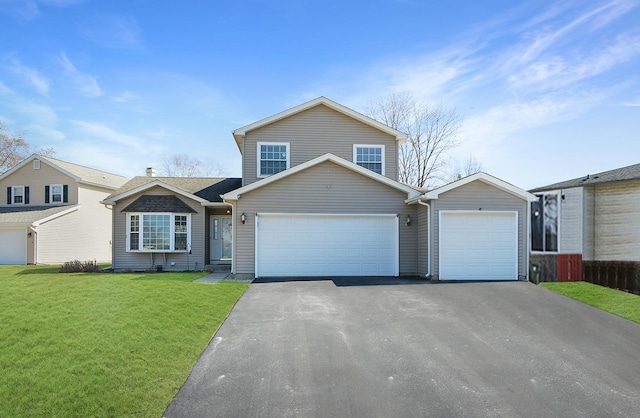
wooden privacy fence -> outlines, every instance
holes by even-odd
[[[595,284],[640,295],[640,262],[610,261],[583,261],[582,265],[583,275],[583,280]]]

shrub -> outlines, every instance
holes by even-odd
[[[78,260],[73,260],[75,261],[66,262],[61,266],[60,271],[62,273],[87,272],[99,272],[100,268],[95,261],[89,261],[81,262]]]

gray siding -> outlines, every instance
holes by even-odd
[[[637,180],[596,186],[596,192],[594,198],[595,215],[595,228],[594,255],[595,260],[611,261],[615,260],[622,261],[640,261],[640,217],[638,208],[640,204],[640,180]]]
[[[165,253],[166,257],[161,253],[126,252],[126,214],[120,211],[143,194],[148,195],[168,195],[173,193],[161,187],[154,188],[118,201],[117,205],[113,207],[114,228],[113,247],[114,251],[113,264],[114,268],[120,270],[138,270],[151,269],[158,265],[162,265],[164,270],[172,270],[203,269],[205,265],[205,208],[198,202],[188,199],[183,196],[177,196],[197,212],[191,214],[191,245],[192,253]],[[171,262],[176,262],[175,266],[171,266]]]
[[[432,243],[433,248],[432,255],[433,268],[431,273],[435,276],[439,275],[439,250],[438,246],[439,228],[439,211],[444,210],[477,210],[481,209],[485,211],[518,211],[518,275],[523,276],[528,276],[526,260],[528,256],[527,251],[527,208],[528,202],[492,186],[480,181],[475,181],[441,194],[438,199],[431,201],[432,207],[432,216],[431,221],[433,234]]]
[[[395,137],[329,108],[324,105],[320,105],[247,133],[243,145],[243,185],[248,185],[258,180],[257,173],[257,142],[290,142],[290,166],[292,167],[327,153],[331,153],[349,161],[353,161],[353,144],[385,144],[385,175],[392,179],[397,180],[397,156],[398,149]]]
[[[583,239],[583,207],[584,201],[582,188],[563,189],[560,194],[564,199],[560,198],[559,241],[559,253],[570,254],[582,254]]]
[[[330,162],[326,162],[242,195],[236,205],[234,215],[235,234],[234,247],[235,272],[241,274],[255,274],[255,212],[290,213],[381,214],[400,214],[400,274],[417,274],[417,256],[418,222],[406,227],[405,220],[408,214],[413,219],[417,219],[417,205],[407,205],[403,202],[407,197],[406,193],[397,190]],[[246,216],[246,224],[241,224],[240,217],[243,212]]]
[[[428,261],[429,247],[429,233],[428,229],[429,219],[429,212],[428,208],[422,205],[416,205],[417,213],[417,227],[418,231],[417,236],[417,267],[419,275],[424,276],[429,273],[429,265]]]
[[[595,205],[594,207],[595,199],[594,188],[592,186],[583,188],[583,260],[594,260],[595,222]]]

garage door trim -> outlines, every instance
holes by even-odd
[[[355,218],[368,217],[382,217],[395,219],[394,232],[393,254],[394,270],[394,276],[399,277],[399,262],[400,258],[399,249],[400,236],[399,223],[399,214],[379,213],[358,214],[350,213],[287,213],[255,212],[254,235],[254,274],[256,278],[260,277],[259,266],[260,249],[259,248],[259,229],[260,217],[278,217],[283,218],[320,216],[325,217],[351,217]]]
[[[442,247],[443,231],[442,224],[443,215],[452,214],[463,214],[486,215],[494,214],[501,215],[512,215],[513,217],[514,242],[512,243],[515,249],[515,258],[513,268],[514,276],[504,280],[518,280],[519,260],[519,247],[520,236],[518,211],[514,210],[440,210],[438,218],[438,264],[439,278],[442,280],[450,280],[443,276],[442,266],[443,254]],[[449,279],[452,280],[465,280],[463,279]],[[496,280],[503,280],[501,279],[493,279]]]

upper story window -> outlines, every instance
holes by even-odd
[[[68,185],[56,184],[52,184],[54,185],[49,185],[45,186],[45,203],[68,203]]]
[[[384,175],[384,159],[385,149],[384,145],[354,145],[353,152],[354,163],[371,170],[379,174]]]
[[[559,193],[553,191],[552,193],[536,194],[538,200],[531,203],[531,247],[532,251],[549,252],[558,252],[559,212]]]
[[[258,164],[258,177],[266,177],[288,169],[290,166],[289,143],[274,143],[260,142],[257,144]]]
[[[190,214],[160,213],[132,213],[127,215],[127,251],[158,252],[181,252],[188,251],[190,240]]]
[[[12,186],[7,188],[7,204],[29,204],[29,186]]]

